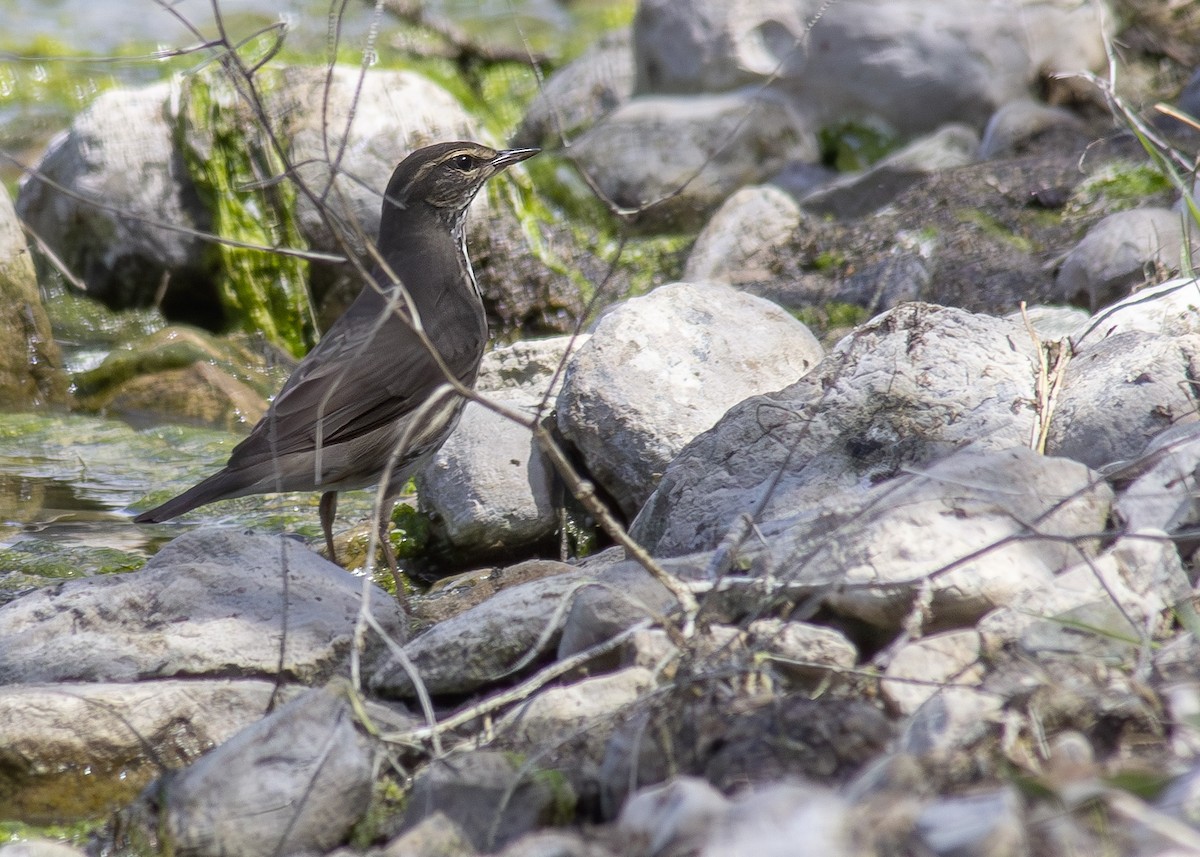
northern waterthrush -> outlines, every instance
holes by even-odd
[[[320,518],[330,558],[336,561],[332,529],[339,491],[369,487],[387,478],[381,529],[386,530],[393,498],[444,442],[457,423],[465,400],[446,385],[450,374],[467,388],[474,384],[489,335],[483,303],[466,250],[464,225],[468,206],[488,179],[539,152],[534,148],[498,151],[470,141],[431,145],[411,153],[394,171],[384,197],[373,279],[304,358],[246,439],[236,446],[224,468],[178,496],[133,518],[136,523],[159,523],[216,500],[273,492],[321,490]],[[396,567],[385,537],[382,544],[390,566]]]

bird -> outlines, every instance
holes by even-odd
[[[413,151],[395,168],[384,194],[374,267],[361,292],[298,365],[249,434],[232,451],[225,467],[172,499],[133,517],[135,523],[159,523],[218,500],[272,492],[321,491],[319,514],[329,558],[337,562],[332,530],[339,492],[370,487],[386,478],[385,503],[380,522],[384,555],[394,575],[398,570],[385,534],[395,497],[441,446],[456,426],[466,400],[447,386],[447,373],[469,389],[475,382],[489,335],[483,300],[466,249],[465,224],[468,207],[489,178],[541,151],[537,148],[494,149],[476,142],[458,141],[430,145]]]

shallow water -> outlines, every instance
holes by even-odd
[[[178,427],[138,430],[119,422],[83,416],[0,414],[0,588],[24,574],[72,576],[137,567],[166,541],[198,523],[227,523],[320,538],[315,494],[244,498],[196,510],[181,521],[148,527],[131,524],[132,515],[187,487],[221,466],[239,437],[222,432]],[[211,55],[203,50],[170,60],[152,58],[153,51],[172,52],[191,47],[218,30],[211,0],[0,0],[0,178],[14,190],[23,165],[33,165],[50,138],[104,89],[116,85],[138,85],[191,69]],[[427,14],[444,16],[465,32],[559,56],[574,49],[612,21],[612,15],[632,14],[633,0],[587,0],[578,4],[547,0],[430,0],[423,4]],[[51,287],[46,302],[69,370],[92,369],[123,337],[144,335],[163,323],[152,313],[106,314],[72,292]],[[330,41],[330,0],[218,0],[222,21],[234,41],[281,20],[287,23],[286,61],[325,62]],[[376,12],[373,3],[352,0],[339,24],[343,60],[360,57],[371,33],[378,29],[377,49],[382,61],[395,54],[396,20]],[[371,494],[353,491],[340,501],[339,529],[370,518]]]
[[[82,416],[22,414],[0,414],[0,581],[12,573],[45,577],[73,577],[136,568],[169,540],[198,525],[215,524],[297,534],[318,544],[320,539],[316,493],[249,497],[202,507],[176,521],[150,526],[132,524],[132,515],[184,489],[221,466],[240,437],[224,431],[166,425],[139,431],[119,421]],[[339,507],[338,530],[370,518],[372,496],[368,491],[343,494]]]

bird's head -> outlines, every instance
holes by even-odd
[[[384,202],[384,215],[386,219],[389,209],[405,210],[423,204],[435,210],[445,221],[458,221],[486,181],[506,168],[539,153],[537,148],[498,150],[473,142],[449,142],[424,147],[410,154],[395,170],[388,185]]]

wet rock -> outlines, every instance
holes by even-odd
[[[283,700],[294,698],[299,691],[293,686],[280,687],[270,680],[171,680],[131,683],[11,684],[0,688],[0,805],[0,816],[47,824],[101,815],[124,806],[141,788],[165,770],[184,766],[263,716],[277,695]]]
[[[1084,238],[1067,254],[1057,275],[1054,296],[1060,300],[1089,306],[1093,311],[1127,295],[1141,285],[1161,278],[1161,273],[1178,271],[1184,254],[1186,215],[1163,208],[1141,208],[1112,214],[1092,227]],[[1193,257],[1200,251],[1200,239],[1193,238],[1188,253]]]
[[[17,197],[17,211],[67,268],[87,283],[88,294],[115,308],[150,305],[165,278],[166,287],[160,303],[167,317],[194,317],[198,323],[218,324],[220,316],[205,256],[208,245],[196,233],[211,230],[210,217],[201,204],[175,143],[171,111],[178,109],[179,84],[163,83],[139,89],[106,91],[74,119],[70,131],[54,140]]]
[[[1067,365],[1061,389],[1055,403],[1046,444],[1048,454],[1068,457],[1097,468],[1137,456],[1155,436],[1176,424],[1197,421],[1198,397],[1191,381],[1200,376],[1200,335],[1161,336],[1132,330],[1089,341],[1078,350]]]
[[[529,656],[557,644],[559,635],[555,615],[566,612],[578,590],[590,580],[576,571],[518,585],[502,591],[476,606],[435,625],[404,646],[404,652],[431,694],[466,693],[507,676]],[[415,694],[412,679],[402,663],[393,657],[376,670],[370,681],[371,689],[387,698],[399,698]]]
[[[629,27],[605,34],[585,52],[550,76],[530,105],[513,136],[513,145],[556,148],[585,131],[628,100],[633,90],[634,64]]]
[[[980,449],[1000,449],[1027,444],[1034,425],[1036,353],[1027,332],[1018,323],[925,304],[899,307],[854,330],[806,377],[779,392],[751,397],[731,408],[715,426],[692,441],[667,467],[663,479],[631,525],[631,535],[658,557],[715,549],[742,514],[754,514],[758,522],[780,521],[819,510],[840,490],[858,491],[912,468],[921,468],[966,443]]]
[[[590,339],[571,359],[557,405],[559,431],[579,449],[592,475],[613,495],[626,515],[634,513],[651,493],[667,464],[693,437],[711,427],[729,407],[747,397],[792,383],[811,369],[821,357],[821,348],[808,329],[774,304],[720,285],[675,283],[611,309],[596,326]]]
[[[406,805],[402,827],[408,830],[435,812],[445,816],[459,826],[477,850],[492,853],[529,831],[569,819],[574,807],[574,797],[560,776],[522,765],[508,754],[488,751],[471,751],[446,760],[432,762],[416,774]]]
[[[289,67],[281,71],[281,83],[270,105],[291,145],[291,159],[303,180],[332,208],[326,215],[303,193],[298,196],[297,211],[302,229],[313,248],[340,255],[344,249],[333,233],[335,222],[367,268],[374,264],[365,249],[378,233],[382,193],[397,163],[414,149],[436,142],[463,138],[490,142],[490,136],[446,89],[414,72],[335,66],[329,76],[324,68]],[[510,199],[495,187],[477,195],[467,220],[467,239],[476,275],[495,328],[505,331],[559,329],[554,318],[562,310],[571,318],[578,309],[578,296],[534,254]],[[326,327],[358,293],[362,280],[346,265],[314,264],[311,283]],[[523,167],[500,178],[499,183],[512,182]],[[330,146],[338,157],[336,168],[330,164]],[[326,105],[323,110],[312,110],[313,104]]]
[[[66,681],[129,681],[146,678],[260,676],[312,683],[328,678],[348,663],[364,584],[293,539],[208,528],[193,531],[169,543],[139,572],[78,580],[34,592],[0,608],[0,683],[25,683]],[[376,587],[370,599],[375,617],[393,639],[404,640],[407,622],[394,600]],[[369,663],[381,643],[374,641],[366,656]]]
[[[68,400],[67,378],[63,370],[62,356],[54,339],[40,293],[31,256],[7,190],[0,187],[0,343],[0,405],[11,411],[65,404]]]
[[[179,82],[103,93],[50,149],[37,168],[49,181],[32,178],[22,187],[17,209],[68,268],[88,284],[89,293],[115,309],[159,304],[167,318],[218,330],[226,323],[206,243],[194,231],[212,231],[212,219],[188,174],[180,145],[211,148],[207,128],[176,129],[184,93]],[[286,142],[298,176],[322,203],[319,207],[307,193],[297,193],[298,226],[312,250],[341,255],[346,244],[370,265],[365,249],[377,235],[382,192],[396,164],[416,147],[448,139],[488,139],[454,96],[428,79],[411,72],[336,66],[273,68],[258,72],[264,110],[278,138]],[[490,309],[505,329],[522,329],[578,311],[579,296],[535,259],[518,217],[501,193],[478,196],[468,229],[476,271]],[[347,265],[314,262],[310,282],[326,327],[362,287]],[[248,137],[258,135],[256,116],[247,108],[242,118]]]
[[[170,421],[234,430],[247,430],[266,413],[268,395],[281,382],[280,371],[272,371],[263,358],[234,343],[188,327],[171,326],[111,351],[100,366],[74,376],[80,408],[96,414],[117,417],[138,427]]]
[[[359,731],[345,693],[316,688],[245,729],[188,768],[151,787],[130,813],[131,828],[140,828],[147,837],[157,836],[161,848],[180,854],[209,855],[239,854],[251,857],[310,851],[325,852],[347,839],[351,829],[367,811],[372,790],[374,747]]]
[[[814,135],[798,126],[790,111],[776,98],[761,91],[714,95],[637,97],[624,104],[576,140],[569,154],[580,170],[588,174],[607,199],[624,209],[641,209],[636,220],[642,227],[660,230],[679,230],[697,226],[728,196],[742,186],[760,183],[794,160],[816,160],[817,152]]]
[[[721,92],[743,86],[769,84],[815,127],[829,122],[879,121],[907,135],[927,131],[953,120],[982,124],[999,105],[1026,95],[1030,84],[1041,75],[1101,68],[1105,62],[1104,39],[1112,36],[1112,17],[1095,9],[1025,1],[1017,7],[982,8],[969,0],[956,0],[931,6],[920,2],[891,3],[884,7],[858,2],[826,6],[816,0],[798,3],[649,0],[640,4],[634,27],[634,50],[637,63],[636,92],[682,93]]]

